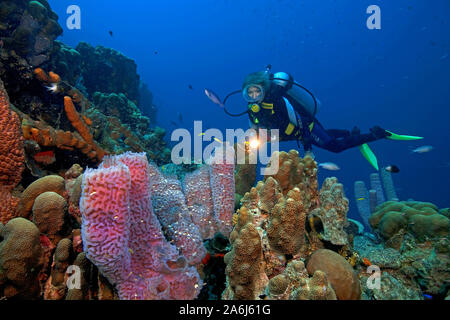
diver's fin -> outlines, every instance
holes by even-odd
[[[402,135],[396,134],[390,131],[386,130],[385,131],[391,135],[389,136],[387,136],[386,139],[395,140],[407,141],[414,140],[419,140],[424,138],[422,137],[416,136]]]
[[[375,155],[367,144],[364,144],[359,146],[359,150],[360,150],[362,154],[369,163],[378,171],[379,169],[377,159]]]

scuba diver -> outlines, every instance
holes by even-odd
[[[362,134],[358,128],[354,127],[351,131],[339,129],[325,129],[321,123],[317,120],[316,116],[320,103],[310,91],[296,82],[290,74],[284,72],[270,73],[271,65],[268,65],[265,71],[251,73],[245,79],[241,90],[235,91],[229,94],[222,104],[218,96],[206,88],[205,92],[210,99],[224,108],[225,112],[231,116],[241,116],[248,113],[252,128],[279,129],[279,135],[280,141],[296,140],[299,147],[302,143],[305,153],[312,153],[312,145],[337,153],[354,147],[358,147],[366,159],[378,170],[377,159],[366,143],[386,138],[394,140],[415,140],[422,139],[422,137],[399,135],[376,126],[370,129],[370,133]],[[241,92],[248,105],[247,111],[238,114],[231,114],[225,107],[226,100],[232,95]]]

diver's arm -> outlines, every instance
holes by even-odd
[[[302,138],[301,141],[305,152],[312,152],[312,141],[313,139],[311,134],[307,127],[306,130],[304,129],[302,134]]]

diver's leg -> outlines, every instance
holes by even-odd
[[[314,126],[312,133],[314,144],[322,148],[335,153],[338,153],[351,148],[359,146],[363,144],[385,138],[389,135],[385,130],[377,126],[371,129],[371,133],[367,134],[359,134],[357,130],[352,130],[352,134],[341,138],[334,138],[329,136],[322,126]],[[328,139],[323,137],[328,136]]]
[[[351,134],[350,131],[341,129],[330,129],[326,130],[327,134],[331,137],[336,138],[341,138],[349,136]]]

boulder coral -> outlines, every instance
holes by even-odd
[[[67,238],[63,238],[58,244],[54,253],[51,274],[47,281],[45,286],[44,299],[49,300],[59,300],[63,299],[66,293],[66,279],[67,281],[66,271],[70,264],[71,259],[72,247],[72,241]]]
[[[60,195],[60,196],[64,196],[65,190],[65,183],[64,179],[60,176],[54,175],[50,175],[39,179],[35,181],[26,188],[22,194],[19,205],[19,213],[21,217],[29,218],[31,212],[35,201],[37,197],[43,193],[48,192],[54,192]]]
[[[60,232],[64,224],[64,219],[67,208],[67,202],[62,196],[54,192],[45,192],[36,197],[32,209],[32,220],[39,229],[42,234],[44,234],[56,245],[61,237]]]
[[[410,233],[415,237],[417,241],[422,242],[428,239],[444,237],[448,236],[450,228],[450,219],[440,212],[434,204],[426,202],[412,201],[388,201],[377,207],[375,213],[372,214],[369,220],[372,227],[387,241],[402,230]]]
[[[314,274],[319,270],[325,273],[336,294],[336,297],[340,300],[359,300],[361,296],[361,289],[359,280],[350,264],[342,256],[335,252],[327,249],[320,249],[313,253],[309,259],[306,267],[310,275]]]
[[[14,218],[7,223],[4,227],[0,228],[0,235],[2,239],[0,243],[0,295],[8,298],[37,299],[40,294],[40,286],[38,277],[42,264],[43,252],[41,246],[39,229],[31,222],[23,218]]]

